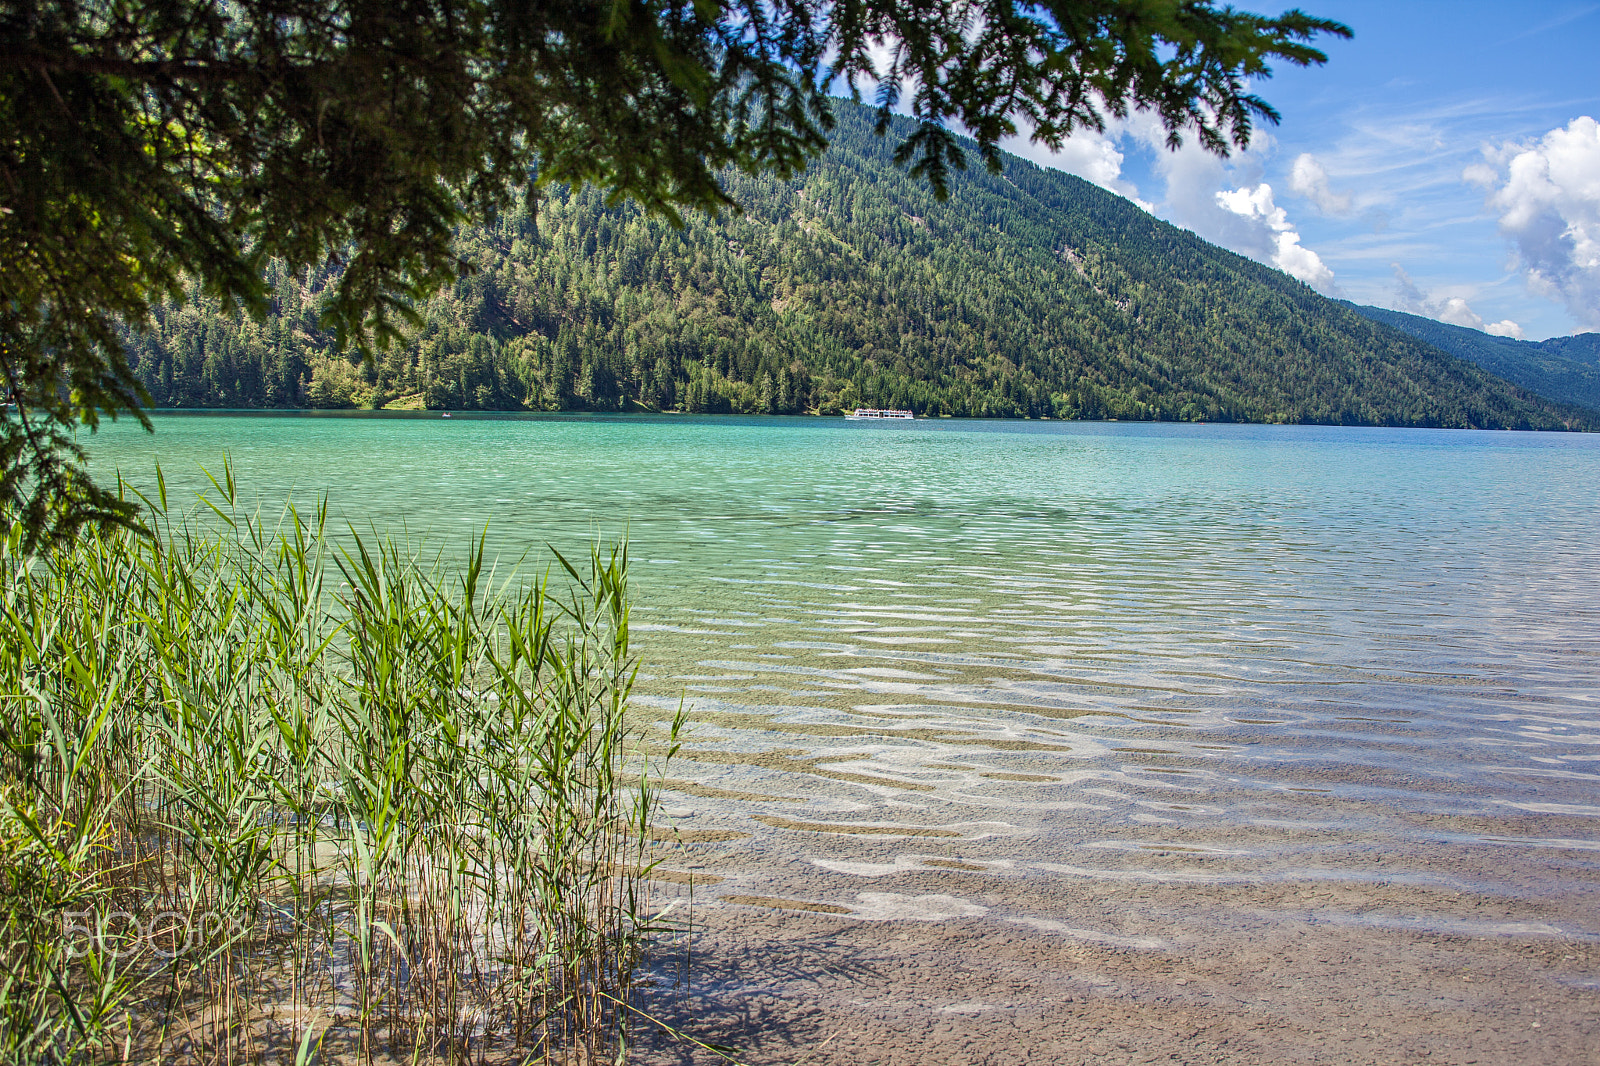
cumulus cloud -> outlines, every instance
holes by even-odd
[[[1316,252],[1301,245],[1301,237],[1287,218],[1285,210],[1274,203],[1272,186],[1263,182],[1251,188],[1245,187],[1215,193],[1215,201],[1220,207],[1246,221],[1254,231],[1247,239],[1258,246],[1264,258],[1283,271],[1320,290],[1333,289],[1334,273],[1323,262]]]
[[[1482,317],[1474,311],[1464,297],[1458,296],[1433,297],[1423,291],[1399,264],[1392,265],[1395,278],[1395,297],[1399,310],[1432,318],[1446,323],[1479,330],[1493,335],[1522,339],[1524,335],[1522,327],[1514,321],[1507,319],[1494,323],[1486,323]]]
[[[1511,241],[1520,265],[1532,290],[1564,303],[1572,315],[1589,327],[1600,331],[1600,122],[1583,115],[1528,145],[1507,144],[1485,150],[1485,162],[1464,169],[1463,180],[1488,188],[1487,205],[1499,215],[1500,231]]]
[[[1031,140],[1031,128],[1023,122],[1023,132],[1001,142],[1002,149],[1043,166],[1071,173],[1131,201],[1147,212],[1155,213],[1155,206],[1141,197],[1136,184],[1124,178],[1123,169],[1126,157],[1124,148],[1127,141],[1142,142],[1143,138],[1134,137],[1131,126],[1145,117],[1137,114],[1126,119],[1108,118],[1103,132],[1082,126],[1064,139],[1059,150],[1053,152],[1047,145]]]
[[[1120,178],[1124,155],[1110,139],[1100,134],[1090,131],[1085,135],[1071,137],[1064,143],[1060,152],[1055,154],[1058,167],[1103,187],[1119,191],[1133,188]]]
[[[1442,322],[1479,330],[1483,330],[1484,324],[1482,317],[1472,310],[1464,298],[1458,297],[1448,297],[1440,306],[1435,317]]]
[[[1147,212],[1154,210],[1153,205],[1140,198],[1137,186],[1121,177],[1125,156],[1119,145],[1121,130],[1113,122],[1106,134],[1087,129],[1077,131],[1063,142],[1060,152],[1052,152],[1048,147],[1021,136],[1009,139],[1003,146],[1007,151],[1045,166],[1071,173],[1130,200]]]
[[[1264,162],[1275,146],[1271,136],[1258,131],[1250,147],[1225,160],[1199,147],[1190,137],[1176,151],[1167,147],[1167,132],[1157,116],[1137,110],[1125,118],[1109,120],[1104,133],[1080,129],[1054,153],[1019,136],[1003,147],[1044,165],[1077,174],[1214,243],[1273,266],[1325,292],[1337,292],[1333,273],[1316,252],[1306,247],[1284,209],[1273,202],[1272,187],[1261,180]],[[1138,188],[1123,176],[1126,147],[1149,151],[1156,174],[1165,182],[1165,196],[1155,206],[1140,198]],[[1329,191],[1332,203],[1345,202]]]
[[[1156,117],[1136,112],[1126,123],[1127,132],[1152,153],[1156,170],[1165,182],[1165,195],[1158,211],[1162,216],[1219,245],[1282,270],[1324,292],[1336,293],[1334,274],[1317,253],[1301,244],[1301,237],[1284,210],[1274,202],[1272,186],[1261,180],[1265,162],[1276,146],[1269,135],[1258,132],[1249,148],[1224,160],[1204,150],[1187,137],[1179,150],[1168,150],[1165,131]]]
[[[1291,170],[1290,187],[1292,191],[1312,201],[1322,213],[1329,215],[1344,215],[1350,212],[1352,204],[1349,194],[1340,194],[1332,191],[1326,171],[1322,164],[1310,153],[1302,153],[1295,160]]]

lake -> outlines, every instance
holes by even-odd
[[[1143,1030],[1160,985],[1162,1017],[1229,1001],[1242,1034],[1294,1017],[1303,1035],[1257,1047],[1268,1059],[1346,1030],[1408,1062],[1440,1031],[1487,1061],[1581,1061],[1594,1036],[1600,881],[1600,436],[1300,427],[699,417],[157,417],[154,437],[118,423],[88,441],[98,473],[117,468],[144,486],[158,457],[176,498],[230,453],[241,487],[268,509],[328,493],[334,514],[359,530],[407,530],[452,555],[487,526],[490,550],[506,562],[626,534],[631,547],[641,706],[669,712],[686,698],[696,723],[674,777],[674,819],[697,844],[684,851],[710,947],[736,953],[736,924],[784,958],[895,959],[896,987],[922,989],[888,1025],[912,1062],[951,1017],[976,1049],[1009,1047],[995,993],[1005,974],[1038,971],[1030,1002],[1125,1006],[1103,1029]],[[774,977],[762,984],[777,1016],[807,996],[847,1018],[886,986],[860,975],[800,992]],[[1494,1027],[1510,1004],[1579,1022]],[[749,983],[734,965],[697,992],[720,1003]],[[919,1030],[905,1012],[945,1011]],[[793,1048],[814,1046],[797,1020]],[[1359,1042],[1329,1061],[1359,1061]]]

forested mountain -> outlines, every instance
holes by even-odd
[[[273,313],[262,323],[217,314],[202,302],[162,311],[153,332],[129,339],[131,356],[158,407],[377,406],[459,409],[568,409],[831,413],[859,405],[908,407],[920,414],[1550,428],[1593,424],[1592,413],[1560,408],[1335,302],[1277,271],[1219,249],[1075,177],[1010,157],[1001,176],[977,169],[953,175],[951,197],[943,204],[891,162],[894,140],[873,137],[868,110],[839,105],[839,127],[828,152],[792,181],[731,175],[727,187],[744,212],[688,217],[681,229],[586,189],[550,189],[542,202],[460,235],[461,251],[478,269],[424,307],[425,324],[408,343],[367,364],[335,351],[315,316],[328,273],[296,278],[275,269]]]
[[[1372,320],[1394,327],[1459,358],[1466,359],[1530,391],[1559,402],[1600,409],[1600,333],[1586,333],[1534,342],[1489,335],[1479,330],[1439,322],[1432,319],[1376,307],[1348,305]]]

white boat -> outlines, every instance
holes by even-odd
[[[914,418],[913,412],[909,410],[892,409],[857,408],[851,413],[845,414],[845,418],[851,420],[882,420],[887,419],[910,420]]]

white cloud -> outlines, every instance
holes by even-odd
[[[1462,179],[1489,188],[1488,206],[1499,214],[1500,231],[1511,240],[1528,283],[1534,291],[1563,302],[1573,316],[1591,328],[1600,329],[1600,122],[1584,115],[1526,145],[1507,144],[1484,150],[1486,162],[1465,168]]]
[[[1167,132],[1157,116],[1137,110],[1125,118],[1108,120],[1104,133],[1082,129],[1067,139],[1059,153],[1018,136],[1004,145],[1005,149],[1047,166],[1073,173],[1133,201],[1144,209],[1224,247],[1273,266],[1325,292],[1336,292],[1334,274],[1315,251],[1301,245],[1301,237],[1284,210],[1273,202],[1271,187],[1260,180],[1264,161],[1275,145],[1270,135],[1257,131],[1250,147],[1225,160],[1199,147],[1189,136],[1177,150],[1168,149]],[[1128,144],[1150,153],[1156,173],[1165,181],[1165,197],[1155,206],[1140,198],[1138,188],[1122,175]]]
[[[1261,180],[1264,162],[1276,145],[1270,135],[1258,132],[1250,147],[1225,160],[1199,147],[1189,136],[1178,150],[1167,149],[1165,130],[1157,117],[1136,112],[1126,123],[1127,132],[1152,153],[1156,170],[1165,181],[1165,196],[1157,213],[1210,241],[1264,263],[1272,265],[1326,293],[1337,292],[1333,272],[1314,251],[1301,245],[1301,237],[1283,209],[1275,204],[1271,187]]]
[[[1316,252],[1301,245],[1299,234],[1288,220],[1285,210],[1274,203],[1272,187],[1264,181],[1252,188],[1246,187],[1214,193],[1215,202],[1225,210],[1247,221],[1254,231],[1245,240],[1265,253],[1256,257],[1266,259],[1281,270],[1318,289],[1326,291],[1333,288],[1334,274],[1323,262]]]
[[[1067,138],[1058,152],[1053,152],[1046,146],[1021,135],[1006,140],[1002,145],[1005,150],[1044,166],[1073,174],[1130,200],[1147,212],[1153,212],[1154,206],[1140,198],[1136,186],[1121,176],[1125,156],[1119,145],[1121,132],[1113,121],[1109,134],[1081,128]]]
[[[1438,320],[1447,323],[1479,330],[1483,330],[1484,324],[1482,317],[1472,310],[1464,298],[1458,297],[1449,297],[1438,307],[1435,316]]]
[[[1120,191],[1133,188],[1120,178],[1124,155],[1111,140],[1102,135],[1090,131],[1083,135],[1073,136],[1064,143],[1056,158],[1061,169],[1077,175],[1105,188]]]
[[[1425,293],[1399,264],[1392,265],[1395,280],[1395,297],[1400,310],[1433,318],[1439,321],[1482,331],[1491,335],[1523,339],[1524,329],[1517,323],[1509,319],[1486,324],[1483,318],[1473,310],[1464,297],[1456,295],[1437,298]]]
[[[1290,186],[1292,191],[1312,201],[1324,215],[1344,215],[1350,212],[1352,204],[1351,195],[1334,193],[1330,187],[1328,175],[1322,164],[1311,153],[1302,153],[1295,160],[1291,171]]]

